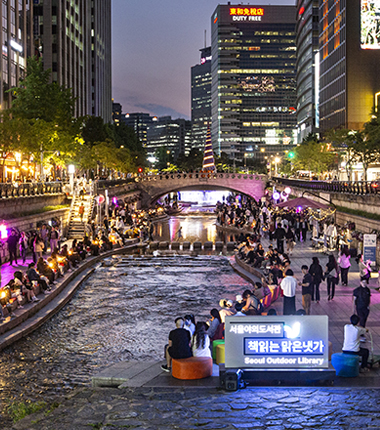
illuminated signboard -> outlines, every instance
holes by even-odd
[[[328,367],[328,316],[258,316],[236,317],[226,317],[225,340],[225,368],[233,368],[282,369],[315,369]]]
[[[243,21],[241,22],[248,21],[261,21],[262,16],[264,16],[264,9],[262,8],[242,7],[231,7],[230,10],[230,17],[231,15],[233,21]]]
[[[361,0],[361,49],[380,49],[380,0]]]

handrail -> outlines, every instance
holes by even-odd
[[[295,187],[304,188],[316,191],[324,191],[334,193],[340,193],[360,195],[372,195],[380,194],[380,181],[330,181],[332,182],[310,180],[312,181],[276,177],[271,180],[276,183],[291,187]]]
[[[37,196],[51,194],[59,194],[63,193],[64,186],[68,183],[58,181],[56,182],[28,182],[16,184],[12,183],[0,183],[0,198],[11,198],[20,197]]]
[[[256,174],[238,173],[226,173],[222,172],[218,173],[210,172],[199,172],[195,171],[190,173],[176,173],[172,172],[164,173],[156,175],[146,175],[136,178],[136,182],[141,182],[160,181],[165,180],[194,179],[234,179],[257,180],[255,181],[261,180],[267,176],[265,175]]]

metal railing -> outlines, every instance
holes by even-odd
[[[255,181],[261,180],[265,175],[254,174],[238,173],[223,173],[205,172],[183,173],[170,173],[172,172],[155,175],[148,175],[142,176],[137,179],[138,182],[169,180],[192,179],[234,179],[257,180]]]
[[[333,181],[329,182],[323,181],[291,179],[276,177],[271,180],[276,183],[291,187],[297,187],[317,191],[324,191],[334,193],[343,193],[361,195],[380,194],[380,181]]]
[[[16,184],[10,183],[0,183],[0,198],[13,198],[34,196],[38,196],[50,194],[60,194],[64,192],[63,189],[67,182],[38,182],[36,183],[28,182],[25,183]]]

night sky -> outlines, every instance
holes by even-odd
[[[219,2],[213,0],[112,0],[113,17],[112,26],[113,30],[112,51],[113,99],[122,104],[123,113],[134,112],[147,112],[156,116],[170,115],[174,118],[190,118],[191,103],[190,96],[190,85],[191,67],[199,63],[200,57],[199,49],[204,47],[204,31],[207,30],[206,37],[207,46],[211,45],[211,16]],[[244,4],[259,5],[271,4],[294,5],[296,0],[263,0],[259,2],[244,2]],[[227,4],[226,1],[219,4]]]

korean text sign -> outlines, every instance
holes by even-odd
[[[232,316],[226,318],[225,337],[225,368],[297,369],[328,368],[328,316],[256,316],[236,317]]]

